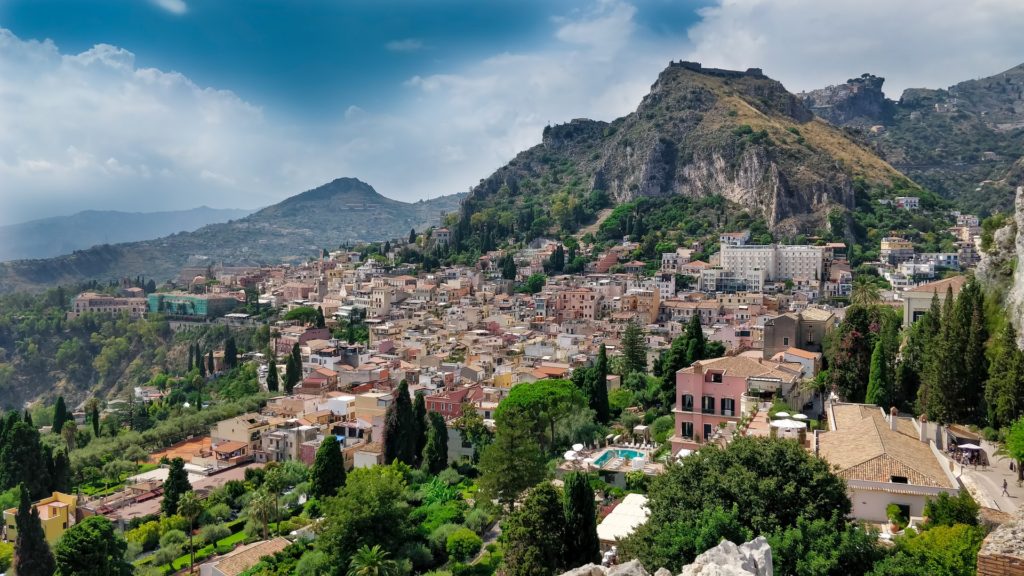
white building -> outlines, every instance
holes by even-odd
[[[738,277],[746,278],[757,272],[764,271],[767,281],[779,281],[789,279],[803,279],[820,281],[822,277],[824,256],[822,248],[817,246],[793,245],[749,245],[737,246],[721,243],[720,262],[721,268],[732,272]]]

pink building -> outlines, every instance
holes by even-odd
[[[675,435],[671,438],[673,453],[683,448],[693,449],[699,447],[720,425],[739,421],[741,416],[741,398],[751,387],[766,392],[778,391],[784,394],[789,393],[802,377],[802,365],[741,356],[735,356],[700,361],[676,372]]]

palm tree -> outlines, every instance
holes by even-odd
[[[866,307],[880,303],[881,299],[877,285],[873,283],[864,275],[860,275],[855,278],[851,294],[851,304],[861,305]]]
[[[203,509],[202,503],[196,495],[194,491],[189,491],[181,496],[178,506],[178,514],[189,521],[189,530],[188,534],[189,538],[190,560],[190,573],[194,571],[194,566],[195,552],[193,542],[194,523],[198,516],[202,513]]]
[[[270,520],[276,511],[276,506],[274,497],[265,490],[260,490],[254,493],[249,503],[250,514],[262,524],[263,528],[263,540],[268,539],[269,525]]]
[[[347,576],[398,576],[399,568],[397,562],[389,558],[389,553],[376,544],[371,548],[364,544],[350,560]]]
[[[267,470],[264,480],[264,485],[269,492],[273,496],[274,508],[275,511],[279,510],[279,496],[281,492],[286,487],[282,469],[278,466],[273,466]],[[277,525],[274,531],[279,531],[280,527],[280,519],[278,514]]]

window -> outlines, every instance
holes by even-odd
[[[715,372],[711,372],[711,382],[716,383],[720,383],[723,381],[723,377],[722,373]]]
[[[681,410],[689,411],[693,411],[693,396],[689,394],[684,394],[681,398]]]
[[[684,438],[693,438],[693,422],[681,422],[681,431],[680,436]]]
[[[785,346],[789,346],[789,339],[788,337],[784,337],[783,340],[783,345]]]
[[[735,400],[731,398],[723,398],[721,401],[721,414],[724,416],[735,416]]]
[[[903,476],[895,476],[895,475],[890,477],[890,482],[895,483],[907,484],[908,482],[908,478]]]
[[[713,429],[711,424],[704,424],[704,440],[707,441],[710,437],[712,434],[712,429]]]
[[[715,398],[710,396],[702,396],[702,412],[706,414],[714,414],[715,410]]]

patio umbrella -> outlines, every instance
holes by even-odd
[[[793,419],[800,420],[806,420],[810,417],[804,414],[796,414],[792,416]]]
[[[775,416],[776,419],[789,418],[790,414],[787,412],[777,412]]]
[[[570,450],[570,451],[565,452],[563,456],[565,460],[575,460],[577,455],[575,451]]]
[[[807,424],[803,422],[796,420],[786,419],[781,420],[776,420],[771,422],[770,425],[771,427],[780,428],[784,428],[801,429],[806,428]]]
[[[581,451],[584,449],[584,445],[579,443],[572,445],[572,449],[577,452]]]
[[[974,444],[968,443],[964,444],[957,446],[961,449],[974,450],[979,450],[982,448],[979,446]]]

